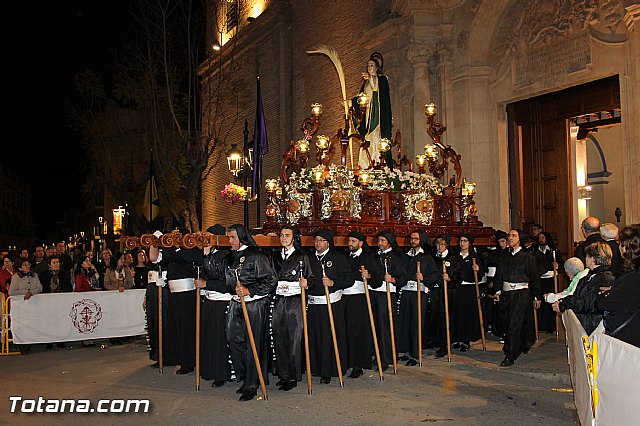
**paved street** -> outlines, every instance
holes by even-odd
[[[330,385],[322,385],[314,379],[313,397],[307,396],[306,379],[293,391],[285,393],[274,388],[275,379],[270,382],[268,401],[237,402],[236,383],[212,389],[209,382],[202,381],[200,393],[195,391],[195,375],[179,376],[173,374],[174,367],[166,369],[164,376],[150,368],[144,339],[131,341],[122,346],[83,348],[76,342],[71,349],[56,349],[46,352],[42,344],[34,346],[34,352],[26,356],[12,356],[0,358],[0,424],[114,424],[123,425],[147,423],[162,424],[329,424],[387,424],[391,425],[433,423],[449,425],[485,425],[504,424],[533,425],[558,425],[577,424],[572,394],[565,391],[570,388],[563,337],[557,342],[555,336],[545,334],[538,345],[508,370],[496,366],[502,358],[498,342],[492,336],[484,353],[479,342],[463,356],[455,350],[453,362],[433,358],[433,351],[425,351],[423,368],[400,366],[398,376],[387,374],[383,383],[373,371],[358,379],[345,378],[345,388],[341,389],[336,378]],[[150,399],[151,411],[145,414],[11,414],[9,396],[16,396],[34,400],[41,396],[48,399],[90,399],[95,405],[99,399]]]

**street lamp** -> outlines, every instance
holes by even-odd
[[[248,146],[248,122],[245,118],[245,122],[243,135],[244,137],[243,150],[241,151],[237,148],[237,144],[233,144],[227,154],[227,158],[229,171],[233,174],[235,181],[239,178],[240,173],[242,173],[243,183],[243,189],[247,192],[248,184],[248,176],[253,169],[253,149]],[[249,217],[248,206],[250,194],[246,194],[243,204],[244,227],[248,229],[249,225]]]

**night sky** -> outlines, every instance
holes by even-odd
[[[0,7],[0,64],[2,112],[2,139],[0,159],[5,167],[32,188],[32,211],[38,239],[42,238],[65,223],[73,212],[83,209],[79,191],[83,183],[88,166],[85,153],[80,147],[80,135],[74,131],[68,112],[68,103],[75,101],[74,76],[87,68],[100,72],[109,68],[127,33],[131,31],[131,18],[126,8],[127,0],[40,0],[3,0]]]

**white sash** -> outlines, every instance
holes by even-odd
[[[346,289],[342,290],[342,293],[345,295],[364,294],[365,292],[364,284],[362,281],[358,281],[356,280],[352,286]]]
[[[301,289],[299,281],[279,281],[276,290],[276,294],[282,296],[292,296],[301,294]]]
[[[327,303],[326,296],[320,296],[308,295],[308,304],[311,305],[316,305],[314,304],[322,305],[326,305]],[[330,299],[331,303],[334,303],[342,299],[342,291],[336,291],[338,292],[330,293]]]

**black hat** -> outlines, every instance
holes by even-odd
[[[212,226],[208,228],[207,228],[206,232],[207,232],[214,235],[225,235],[225,231],[226,231],[225,227],[219,224],[216,224]]]
[[[387,239],[391,246],[394,251],[399,251],[399,247],[397,243],[396,239],[392,232],[388,230],[384,230],[380,232],[379,232],[377,236],[380,237]]]
[[[466,238],[467,238],[470,244],[473,244],[475,240],[475,238],[474,236],[469,234],[470,233],[466,233],[460,236]]]
[[[351,231],[347,236],[348,239],[350,237],[355,238],[365,243],[367,242],[367,237],[363,234],[357,231]]]
[[[317,231],[313,234],[314,238],[318,236],[323,238],[329,242],[330,247],[333,247],[333,238],[335,234],[332,230],[325,228],[324,228]]]
[[[443,239],[447,245],[448,246],[450,246],[451,237],[449,236],[443,235],[439,235],[441,236],[436,237],[434,241],[434,243],[439,239]]]
[[[505,231],[499,230],[498,230],[495,235],[496,242],[497,241],[501,239],[508,239],[508,235]]]
[[[249,233],[248,233],[246,228],[241,224],[232,224],[226,231],[235,231],[237,235],[240,242],[245,245],[248,246],[258,247],[257,243],[253,239]]]

